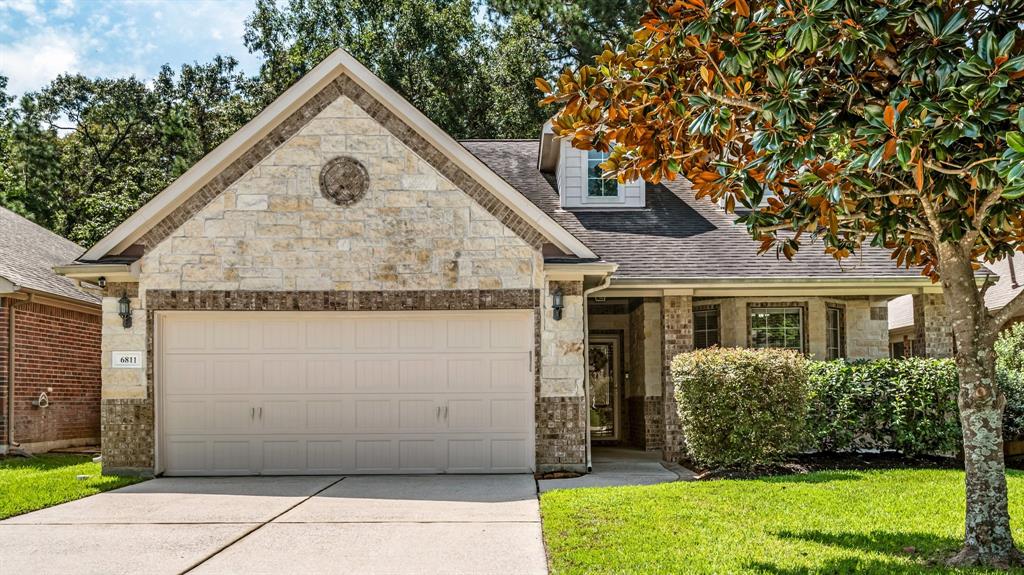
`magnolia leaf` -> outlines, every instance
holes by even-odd
[[[1011,148],[1020,153],[1024,153],[1024,133],[1014,132],[1008,132],[1005,137],[1007,142]]]

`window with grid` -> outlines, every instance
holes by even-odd
[[[827,337],[827,357],[831,360],[845,357],[845,328],[844,311],[841,307],[835,306],[829,306],[826,311],[827,315],[826,335]]]
[[[803,309],[798,307],[767,308],[751,308],[749,314],[750,338],[751,346],[757,348],[786,348],[804,352],[803,337]]]
[[[720,345],[719,318],[719,311],[717,307],[711,307],[707,308],[694,310],[694,345],[697,349],[710,347]]]
[[[619,193],[618,188],[618,182],[614,179],[607,179],[602,177],[603,173],[600,164],[607,160],[610,155],[606,152],[602,152],[594,150],[589,150],[587,154],[588,173],[587,178],[588,196],[593,197],[617,197]]]

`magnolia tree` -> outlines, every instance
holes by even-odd
[[[912,266],[941,284],[955,340],[960,382],[959,403],[965,451],[967,505],[964,547],[950,563],[1007,566],[1022,562],[1010,532],[1001,432],[1004,396],[995,382],[993,344],[1008,319],[1024,310],[1024,296],[1019,296],[997,313],[985,310],[985,283],[976,279],[979,262],[1000,260],[1024,245],[1024,0],[778,0],[652,1],[631,44],[618,51],[608,48],[592,64],[562,74],[554,86],[538,79],[546,102],[562,106],[553,121],[555,133],[583,149],[611,150],[605,175],[624,181],[642,177],[652,182],[683,176],[693,184],[698,197],[722,203],[730,212],[739,204],[751,211],[737,219],[765,251],[792,259],[803,242],[813,239],[838,260],[855,257],[865,244],[891,249],[894,265]]]

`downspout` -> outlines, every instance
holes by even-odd
[[[7,357],[8,361],[7,370],[8,379],[7,402],[7,453],[21,445],[14,440],[15,370],[16,364],[15,360],[16,308],[19,304],[24,304],[32,301],[32,294],[22,295],[9,294],[4,296],[11,300],[8,310]]]
[[[586,467],[588,474],[592,469],[591,427],[590,424],[590,395],[589,328],[588,301],[590,294],[606,289],[610,284],[612,278],[610,273],[603,278],[602,283],[594,287],[583,291],[583,318],[584,340],[584,366],[585,428]]]

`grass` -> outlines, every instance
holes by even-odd
[[[544,535],[553,574],[709,574],[758,573],[762,574],[861,573],[894,574],[963,572],[945,568],[942,561],[956,552],[962,540],[964,505],[963,471],[904,469],[880,471],[834,471],[748,480],[728,480],[647,486],[564,490],[545,493],[541,498]],[[1024,544],[1024,472],[1009,472],[1011,524],[1017,541]]]
[[[100,464],[92,462],[90,457],[74,455],[40,455],[32,458],[15,457],[0,459],[0,519],[40,509],[135,483],[142,479],[126,477],[102,476]],[[77,475],[89,475],[89,479],[79,480]]]

